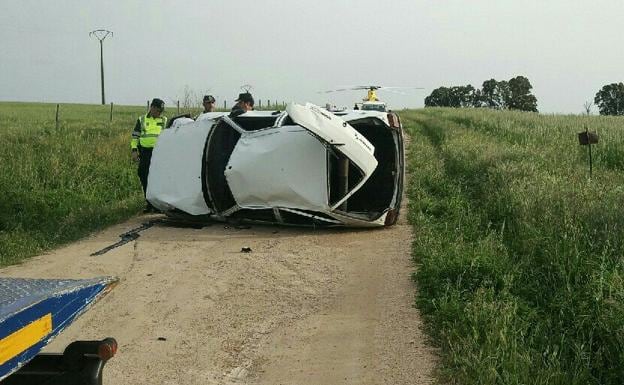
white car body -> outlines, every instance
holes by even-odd
[[[404,162],[402,133],[398,116],[392,113],[372,111],[345,111],[333,113],[312,104],[301,105],[292,103],[283,111],[251,111],[233,118],[224,113],[201,114],[196,120],[185,118],[174,120],[172,126],[162,132],[153,153],[148,181],[147,198],[153,205],[169,215],[222,220],[232,219],[269,223],[320,226],[380,226],[394,224],[398,215],[402,193]],[[381,145],[377,149],[369,138]]]

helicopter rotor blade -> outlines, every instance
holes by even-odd
[[[347,87],[331,90],[323,91],[319,91],[319,93],[342,92],[340,91],[364,90],[367,90],[371,87],[365,86],[357,86],[353,87]]]
[[[425,89],[422,87],[400,86],[388,86],[370,85],[366,86],[362,85],[355,86],[343,86],[337,89],[324,91],[319,91],[319,93],[323,93],[338,92],[356,90],[383,90],[400,89],[404,90],[413,89]]]
[[[342,88],[340,89],[329,90],[323,91],[318,91],[318,93],[325,93],[338,92],[352,90],[348,88]]]
[[[424,89],[423,87],[419,87],[403,86],[383,86],[379,88],[384,90],[395,89]]]
[[[408,94],[404,92],[399,91],[392,89],[384,88],[382,90],[387,92],[400,95],[404,95],[407,96]]]
[[[366,90],[370,89],[375,90],[382,88],[383,88],[383,86],[371,85],[367,86],[354,86],[353,90],[354,89],[360,90],[364,89]]]

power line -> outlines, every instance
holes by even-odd
[[[103,54],[103,42],[108,35],[112,36],[114,32],[107,30],[103,29],[100,29],[89,32],[90,37],[94,36],[99,40],[100,46],[101,81],[101,99],[102,105],[106,105],[105,104],[104,75]]]

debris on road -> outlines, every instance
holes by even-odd
[[[144,223],[140,226],[130,230],[120,235],[121,240],[89,255],[92,256],[97,256],[102,255],[113,249],[135,240],[139,238],[140,236],[139,232],[151,228],[154,224],[162,222],[162,219],[155,219]]]

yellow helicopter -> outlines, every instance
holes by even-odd
[[[423,89],[419,87],[393,87],[373,85],[369,85],[367,86],[355,86],[325,91],[325,93],[353,90],[367,90],[367,96],[363,98],[361,103],[355,103],[354,109],[359,110],[365,110],[380,111],[382,112],[387,111],[387,104],[379,99],[376,91],[381,89],[405,95],[404,93],[395,91],[398,89]]]

